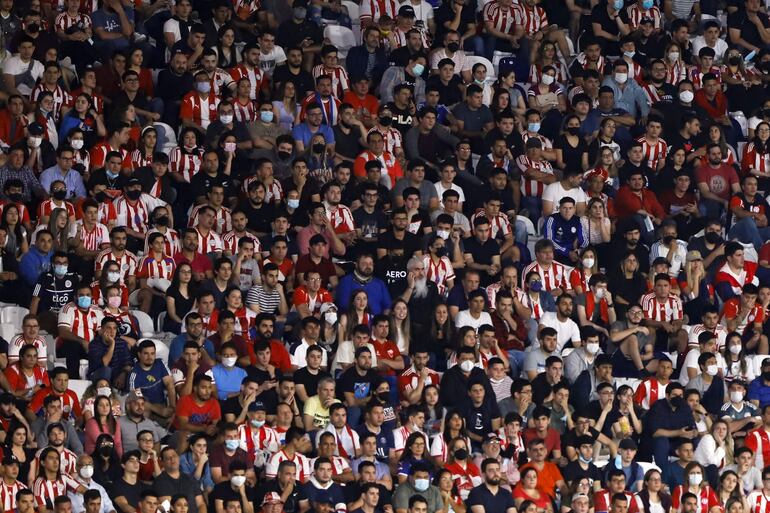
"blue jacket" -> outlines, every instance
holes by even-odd
[[[587,246],[588,240],[584,236],[581,222],[579,217],[575,215],[568,220],[557,213],[546,218],[544,228],[544,238],[551,240],[554,246],[555,251],[558,255],[567,256],[573,249],[576,240],[578,248],[583,248]]]
[[[380,314],[391,308],[391,299],[390,294],[384,282],[376,277],[372,278],[368,283],[363,284],[355,279],[355,275],[352,273],[343,277],[340,281],[337,287],[335,300],[340,311],[347,311],[352,293],[357,290],[362,289],[368,294],[368,305],[373,315]]]
[[[34,245],[21,259],[19,265],[19,270],[22,280],[31,287],[35,286],[40,275],[51,269],[51,259],[53,254],[52,250],[45,254],[41,253]]]
[[[350,49],[346,58],[346,66],[349,77],[360,76],[365,76],[368,65],[369,53],[365,45],[361,44]],[[374,67],[371,72],[371,80],[374,84],[378,84],[387,67],[387,60],[385,52],[383,48],[379,47],[375,53],[375,62]]]

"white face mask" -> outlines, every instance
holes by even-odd
[[[739,403],[742,401],[744,396],[743,392],[737,391],[733,391],[731,392],[730,393],[730,400],[734,403]]]
[[[87,465],[82,467],[79,471],[80,476],[85,479],[90,479],[93,475],[94,471],[94,467],[90,465]]]
[[[240,476],[233,476],[229,479],[233,487],[238,488],[239,488],[244,485],[246,480],[246,476],[242,476],[238,475]]]
[[[707,374],[711,376],[716,376],[718,372],[718,367],[715,363],[714,365],[708,365],[706,371]]]
[[[437,233],[437,236],[445,240],[447,240],[448,239],[450,234],[449,231],[443,230],[437,230],[436,235]]]
[[[121,273],[119,272],[110,272],[107,274],[107,278],[110,283],[116,283],[120,281],[121,277]]]
[[[677,52],[671,52],[668,56],[668,60],[672,63],[678,62],[680,54]]]
[[[586,351],[590,354],[594,355],[594,354],[598,353],[599,349],[599,343],[587,343],[586,346]]]
[[[731,345],[729,348],[730,353],[737,355],[741,353],[742,347],[741,345]]]
[[[28,140],[29,146],[32,148],[37,148],[41,145],[42,141],[42,137],[30,137]]]
[[[325,313],[324,317],[327,323],[331,324],[335,324],[337,322],[337,318],[338,318],[337,312],[331,311]]]
[[[224,114],[220,116],[220,120],[224,125],[230,124],[233,120],[233,115],[231,114]]]
[[[237,361],[237,357],[225,357],[223,358],[222,359],[222,364],[227,367],[234,367]]]
[[[689,481],[690,485],[696,486],[700,485],[703,479],[703,475],[699,473],[689,474]]]
[[[628,78],[628,74],[626,73],[615,73],[614,76],[615,81],[619,84],[623,84],[627,82]]]
[[[597,288],[595,292],[595,296],[597,299],[601,299],[605,297],[606,290],[603,288]]]
[[[681,101],[685,103],[689,103],[693,101],[694,97],[694,93],[692,91],[688,90],[684,90],[679,93],[679,97]]]
[[[547,74],[544,74],[541,79],[542,84],[546,85],[550,85],[555,81],[555,77],[552,76]]]
[[[254,419],[250,421],[253,427],[260,428],[265,424],[265,421],[263,420],[258,420]]]
[[[460,365],[461,370],[464,372],[468,373],[472,371],[474,367],[475,366],[473,361],[468,360],[464,360]]]
[[[97,395],[105,396],[110,397],[111,395],[111,388],[109,387],[101,387],[97,388]]]
[[[583,266],[586,268],[592,268],[595,262],[595,259],[588,257],[590,258],[584,258],[582,261]]]
[[[72,148],[76,150],[79,150],[83,148],[84,144],[84,140],[80,139],[82,140],[75,139],[70,142]]]

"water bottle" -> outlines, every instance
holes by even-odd
[[[79,363],[79,374],[80,378],[84,380],[87,379],[87,378],[89,363],[87,359],[81,359]]]

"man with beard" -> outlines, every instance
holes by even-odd
[[[44,447],[47,445],[55,446],[61,454],[65,446],[70,450],[66,452],[83,453],[83,447],[79,437],[78,437],[73,424],[67,422],[63,412],[62,401],[60,396],[50,395],[43,402],[43,415],[36,418],[34,422],[30,425],[31,432],[35,434],[35,439],[39,441],[39,447]],[[62,429],[61,433],[50,434],[53,427],[58,427]]]
[[[643,440],[651,441],[652,445],[651,449],[656,462],[667,462],[671,449],[675,449],[685,439],[693,440],[698,434],[693,415],[692,410],[684,400],[684,388],[680,383],[672,382],[667,386],[665,400],[655,401],[645,419],[645,431],[650,433],[650,437]]]
[[[291,363],[289,354],[284,345],[278,340],[273,337],[275,322],[275,316],[268,313],[260,313],[255,320],[255,324],[257,331],[255,345],[261,340],[269,342],[270,348],[270,365],[273,365],[283,373],[291,373]]]
[[[354,271],[341,279],[336,291],[336,302],[339,308],[347,308],[348,304],[353,292],[360,289],[364,290],[368,295],[368,303],[372,314],[375,315],[388,311],[391,303],[391,296],[384,282],[374,276],[374,260],[372,254],[360,254],[357,259]]]
[[[741,192],[738,177],[734,167],[723,162],[723,154],[719,144],[712,143],[707,146],[708,164],[697,168],[695,174],[697,186],[701,196],[700,208],[701,213],[717,219],[729,206],[730,197]]]
[[[401,295],[407,287],[407,264],[409,257],[402,242],[396,242],[387,248],[387,253],[377,261],[376,272],[377,277],[385,283],[391,297],[397,297]]]
[[[371,367],[374,353],[367,344],[356,348],[354,364],[343,372],[337,380],[337,394],[344,402],[347,408],[348,426],[359,426],[362,410],[369,401],[374,389],[373,384],[379,380],[379,376]]]
[[[427,279],[423,257],[413,256],[407,263],[406,289],[400,294],[400,298],[407,302],[411,320],[412,350],[427,344],[431,320],[435,307],[440,301],[438,289],[434,281]]]
[[[512,495],[507,490],[500,488],[501,476],[501,469],[500,462],[495,458],[485,458],[481,464],[481,470],[483,474],[484,482],[471,490],[468,496],[466,503],[472,509],[473,513],[512,513],[516,511],[514,500]]]
[[[649,249],[645,245],[640,243],[641,234],[637,221],[630,218],[625,224],[623,231],[623,237],[616,239],[615,243],[611,246],[609,262],[618,262],[622,261],[627,253],[633,253],[636,257],[639,263],[639,271],[646,274],[649,270]]]

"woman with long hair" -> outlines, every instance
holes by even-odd
[[[104,304],[103,309],[104,317],[108,317],[114,319],[118,325],[118,332],[123,340],[131,347],[136,343],[140,335],[138,322],[129,310],[127,305],[123,307],[123,292],[120,284],[112,284],[105,287],[103,292]]]
[[[639,270],[639,261],[634,253],[628,252],[623,257],[617,269],[609,274],[609,288],[613,295],[616,313],[618,318],[623,318],[630,306],[638,303],[642,295],[647,293],[648,290],[646,281],[643,274]],[[641,312],[641,307],[637,307]]]
[[[709,484],[702,466],[699,462],[694,461],[686,464],[683,477],[683,484],[676,486],[672,492],[672,508],[678,511],[681,506],[681,498],[686,493],[693,493],[698,499],[698,503],[700,506],[699,513],[717,513],[721,512],[720,504],[717,496],[714,490]]]
[[[90,154],[89,149],[93,144],[87,144],[86,137],[86,132],[79,128],[71,128],[66,134],[68,144],[74,149],[74,155],[73,168],[79,171],[82,169],[84,183],[88,181],[90,177]]]
[[[332,179],[334,164],[334,160],[327,150],[327,142],[325,137],[320,131],[312,135],[310,143],[305,150],[302,155],[307,161],[308,175],[314,179],[321,186]]]
[[[460,438],[466,440],[466,446],[470,447],[471,442],[465,427],[465,421],[461,413],[456,410],[451,410],[445,415],[442,431],[440,435],[434,436],[431,442],[430,453],[434,460],[437,466],[442,467],[449,459],[449,449],[453,440]]]
[[[192,277],[192,268],[189,263],[184,262],[179,264],[175,271],[170,285],[166,292],[166,317],[164,323],[164,330],[176,333],[180,332],[184,316],[195,308],[196,300],[195,287]]]
[[[97,139],[106,136],[106,129],[101,115],[96,112],[93,102],[92,97],[86,93],[81,93],[76,96],[72,109],[62,118],[59,132],[66,138],[75,127],[86,133],[87,143],[86,147],[91,147],[95,144]]]
[[[180,136],[180,144],[171,151],[169,157],[169,171],[176,174],[184,181],[189,183],[191,180],[200,170],[202,160],[203,149],[200,145],[198,131],[189,127],[183,129]]]
[[[131,154],[131,158],[132,168],[135,170],[142,167],[151,166],[156,149],[157,143],[157,132],[154,126],[150,125],[143,128],[140,133],[140,139],[136,149]]]
[[[2,221],[0,221],[0,228],[4,229],[7,235],[4,248],[5,252],[12,254],[18,259],[29,250],[29,245],[27,239],[27,231],[21,222],[19,210],[15,203],[9,203],[4,206],[2,213]]]
[[[87,387],[80,400],[81,400],[84,423],[87,423],[90,419],[94,417],[95,411],[95,404],[97,396],[105,396],[110,397],[112,405],[112,413],[113,417],[118,418],[122,415],[122,410],[120,402],[120,396],[112,388],[109,380],[104,378],[99,378]]]
[[[676,42],[671,42],[665,48],[663,61],[666,67],[666,77],[665,81],[670,84],[675,86],[679,84],[679,82],[687,78],[687,69],[680,46]]]
[[[509,104],[510,108],[520,121],[522,120],[527,108],[526,101],[521,91],[515,86],[516,80],[515,72],[511,69],[499,73],[497,80],[493,85],[494,90],[504,90],[508,92],[510,96],[510,100]]]
[[[451,471],[443,468],[439,470],[434,478],[433,484],[438,488],[444,507],[445,513],[467,513],[467,507],[459,495],[453,480]]]
[[[139,76],[139,94],[143,94],[146,98],[155,98],[153,85],[152,72],[150,68],[143,66],[144,62],[144,54],[142,48],[134,47],[128,55],[127,64],[127,70],[134,70]]]
[[[656,469],[650,469],[645,473],[643,481],[643,489],[635,495],[633,500],[636,504],[636,510],[640,513],[666,513],[671,511],[672,500],[670,495],[664,491],[664,489],[661,472]]]
[[[680,272],[677,278],[680,286],[680,296],[684,304],[684,311],[689,315],[700,317],[703,311],[707,306],[714,305],[715,298],[711,292],[710,286],[710,280],[703,265],[703,259],[694,257],[688,257],[684,267]]]
[[[726,87],[725,92],[731,112],[740,111],[747,117],[761,106],[765,96],[761,78],[756,68],[746,69],[743,53],[736,47],[731,47],[725,53],[720,78]]]
[[[98,436],[94,445],[94,449],[91,455],[93,459],[94,467],[94,480],[105,487],[110,486],[121,479],[123,475],[123,469],[121,465],[121,460],[116,451],[113,437],[108,433],[103,433]],[[140,464],[139,458],[132,454],[128,459],[136,459],[137,466]]]
[[[199,481],[205,493],[210,493],[215,485],[211,474],[210,465],[208,459],[208,442],[204,434],[199,433],[190,437],[188,448],[180,457],[180,469],[182,472],[192,476]]]
[[[272,101],[274,115],[274,119],[277,120],[279,126],[287,131],[291,131],[295,125],[299,123],[299,115],[300,111],[296,88],[295,84],[291,81],[287,80],[281,85],[280,92],[276,97],[279,98]]]
[[[765,187],[770,181],[770,123],[764,122],[759,123],[755,129],[755,137],[745,146],[741,162],[741,172],[743,176],[752,175],[757,177],[760,188]]]
[[[24,483],[28,483],[34,481],[35,476],[31,475],[31,471],[35,460],[36,446],[25,420],[23,424],[19,421],[14,419],[8,429],[3,447],[3,456],[17,461],[19,466],[18,479]]]
[[[610,117],[606,117],[601,119],[598,137],[593,140],[589,146],[589,162],[598,162],[600,152],[604,147],[608,147],[612,150],[614,163],[621,160],[621,148],[619,143],[615,140],[616,130],[617,126],[615,120]]]
[[[491,100],[490,109],[495,119],[499,115],[504,113],[510,115],[514,115],[511,106],[511,94],[507,89],[500,88],[495,89]]]
[[[217,33],[217,44],[210,49],[215,51],[217,55],[217,67],[224,69],[235,67],[241,60],[241,55],[237,50],[235,43],[235,29],[227,23],[220,27]]]
[[[583,233],[587,236],[590,245],[595,246],[603,247],[610,242],[612,233],[612,223],[607,213],[605,203],[601,198],[595,197],[589,200],[586,209],[586,215],[581,217],[581,223],[583,227]],[[594,250],[594,257],[598,263],[598,254]]]
[[[592,275],[598,272],[598,260],[596,250],[591,246],[587,246],[580,251],[580,264],[574,267],[569,276],[569,280],[576,294],[583,294],[589,290],[589,281]]]
[[[556,71],[555,78],[558,83],[566,84],[568,78],[566,68],[558,58],[556,45],[550,41],[544,41],[538,49],[533,62],[530,67],[528,80],[529,84],[536,84],[540,82],[542,77],[543,71],[546,67],[552,67]]]
[[[348,303],[348,307],[347,311],[341,312],[338,327],[340,331],[339,340],[351,340],[353,328],[360,324],[370,327],[373,316],[368,305],[368,295],[365,290],[360,289],[353,292]]]
[[[45,510],[54,511],[54,502],[57,497],[66,495],[68,491],[74,491],[79,494],[83,494],[88,489],[68,475],[62,473],[60,466],[60,455],[57,449],[49,446],[43,449],[39,457],[38,473],[33,485],[33,489],[40,492],[35,497],[39,504],[42,504]]]
[[[50,231],[53,237],[53,251],[62,251],[66,253],[69,251],[69,240],[72,236],[70,222],[67,209],[57,207],[52,210],[46,223],[39,224],[33,233],[31,238],[34,245],[36,243],[37,235],[41,230],[46,229]]]
[[[691,173],[691,163],[687,163],[687,152],[683,146],[671,146],[665,160],[665,166],[650,181],[649,188],[659,194],[659,201],[663,204],[667,197],[672,199],[674,191],[672,184],[681,173]],[[662,205],[667,212],[666,205]]]
[[[746,383],[751,383],[756,377],[753,366],[747,357],[745,348],[741,334],[734,332],[730,332],[725,336],[724,351],[724,358],[726,363],[726,367],[724,376],[725,380],[729,382],[737,380]]]
[[[234,109],[235,119],[243,123],[248,123],[254,121],[258,118],[256,102],[251,99],[251,84],[247,76],[237,81],[235,94],[231,99]]]
[[[453,346],[454,348],[447,362],[447,369],[457,365],[457,351],[462,348],[469,348],[473,349],[476,356],[476,366],[482,368],[482,363],[478,348],[478,335],[475,329],[471,326],[462,326],[457,332]]]
[[[517,483],[512,492],[515,504],[519,509],[525,500],[533,502],[537,507],[538,513],[553,513],[553,506],[549,496],[538,489],[538,471],[534,468],[530,467],[521,471],[521,480]]]
[[[527,93],[528,105],[531,109],[537,110],[541,116],[541,126],[540,133],[545,136],[553,140],[558,135],[559,127],[561,127],[562,115],[567,109],[566,101],[564,92],[561,86],[557,83],[556,74],[556,69],[552,66],[545,66],[542,70],[541,78],[539,82],[532,84]]]
[[[131,153],[138,145],[142,127],[135,106],[129,103],[128,105],[114,110],[108,123],[111,126],[118,126],[122,124],[128,125],[130,129],[129,134],[129,139],[126,145],[126,149]]]
[[[736,472],[732,470],[724,470],[719,477],[716,493],[720,504],[724,507],[725,512],[729,511],[728,504],[731,500],[736,500],[742,503],[743,511],[749,511],[748,503],[742,489],[741,480]]]
[[[718,144],[722,152],[722,163],[732,166],[737,163],[737,158],[734,149],[726,142],[724,130],[722,126],[718,124],[715,124],[708,128],[707,135],[706,145],[713,144]],[[706,154],[701,157],[700,162],[701,166],[708,166],[708,155]]]
[[[637,413],[634,401],[634,391],[629,385],[622,385],[617,389],[615,401],[615,410],[619,413],[619,417],[611,426],[613,435],[616,440],[621,440],[625,438],[632,438],[637,439],[642,433],[643,429],[643,425]]]
[[[428,436],[430,440],[435,436],[440,434],[444,418],[444,409],[440,401],[439,390],[437,386],[433,384],[424,385],[420,403],[419,403],[425,411],[425,422],[423,430]]]
[[[129,293],[126,285],[122,283],[122,278],[120,270],[120,264],[113,260],[109,260],[102,266],[102,272],[99,279],[91,284],[92,292],[92,305],[102,307],[106,304],[106,294],[108,286],[118,286],[121,290],[121,302],[120,306],[123,308],[128,308],[128,297]]]
[[[98,436],[103,433],[110,434],[113,438],[116,452],[120,457],[122,454],[122,442],[120,426],[112,413],[112,406],[110,397],[101,395],[96,398],[94,405],[94,416],[86,422],[84,430],[85,432],[85,441],[84,448],[87,453],[93,452]]]
[[[554,142],[554,147],[557,156],[556,167],[563,170],[578,170],[585,171],[588,167],[588,146],[584,138],[580,136],[579,132],[581,124],[580,120],[576,114],[570,114],[565,117],[562,132]]]
[[[411,322],[407,302],[399,298],[394,301],[391,308],[390,314],[388,315],[390,327],[390,337],[396,343],[401,354],[410,354],[411,328]]]
[[[700,438],[694,453],[694,459],[705,467],[707,476],[712,484],[716,484],[716,477],[719,473],[719,470],[729,465],[733,464],[734,446],[734,442],[730,432],[729,425],[727,421],[723,419],[717,419],[712,424],[709,433]]]
[[[430,367],[440,371],[446,370],[446,362],[452,354],[452,344],[454,340],[456,328],[450,317],[447,304],[442,303],[437,304],[431,317],[430,330],[430,347],[435,348],[436,353],[433,353],[433,357],[436,361],[436,365]]]
[[[435,471],[433,464],[429,457],[428,448],[426,445],[426,438],[424,434],[420,432],[415,432],[409,435],[405,442],[405,446],[399,459],[397,474],[398,483],[402,484],[406,482],[413,466],[417,464],[423,465],[430,469],[430,475]]]

